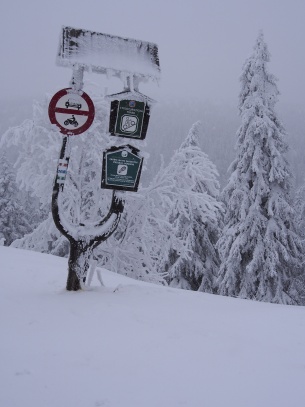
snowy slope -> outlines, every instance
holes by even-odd
[[[305,307],[273,305],[160,287],[131,280],[104,270],[103,277],[106,287],[102,289],[94,280],[94,291],[69,293],[63,289],[66,277],[67,259],[0,246],[0,271],[1,275],[0,312],[1,326],[0,407],[167,407],[291,407],[305,405]]]

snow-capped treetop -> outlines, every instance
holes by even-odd
[[[277,96],[280,95],[276,85],[277,79],[274,75],[269,73],[266,67],[266,63],[270,61],[270,54],[267,45],[264,40],[264,36],[262,31],[260,31],[254,47],[254,51],[244,64],[242,73],[240,80],[242,86],[239,98],[239,107],[241,112],[245,108],[249,108],[255,104],[258,109],[260,106],[273,109],[274,106],[277,101]]]
[[[207,194],[205,199],[209,200],[210,196],[214,198],[219,196],[219,184],[218,179],[219,175],[215,165],[210,160],[206,153],[203,152],[199,146],[199,135],[201,123],[202,122],[198,121],[193,124],[185,140],[180,147],[175,153],[171,161],[164,171],[162,175],[168,182],[172,182],[179,191],[188,191],[189,196],[191,196],[193,192]]]
[[[181,151],[186,148],[191,146],[199,149],[199,130],[201,126],[201,122],[200,121],[196,121],[192,126],[186,138],[182,143],[179,149],[179,151]]]
[[[4,239],[3,244],[10,245],[12,241],[23,236],[31,230],[31,227],[29,221],[29,216],[25,211],[20,201],[19,191],[15,181],[15,174],[12,165],[3,152],[0,157],[0,239]]]
[[[173,233],[183,244],[182,248],[170,247],[161,260],[159,267],[162,272],[168,271],[168,283],[184,288],[213,292],[214,288],[214,278],[218,265],[218,257],[214,247],[219,234],[218,223],[222,204],[217,200],[219,193],[218,173],[215,166],[204,152],[199,148],[199,134],[201,124],[198,120],[191,128],[185,140],[172,158],[170,164],[161,172],[161,178],[169,187],[167,193],[161,195],[166,218],[173,227]]]

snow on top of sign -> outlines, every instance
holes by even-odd
[[[140,77],[147,78],[158,79],[160,75],[158,48],[156,44],[138,40],[125,38],[68,27],[63,27],[57,60],[57,64],[61,66],[72,66],[76,64],[83,66],[85,70],[90,70],[108,75],[121,76],[122,72],[128,75],[132,74]]]
[[[106,95],[106,99],[111,100],[133,100],[148,103],[151,105],[156,102],[155,100],[135,90],[133,91],[122,91],[122,92],[110,95]]]

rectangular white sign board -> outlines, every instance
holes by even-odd
[[[119,76],[123,73],[127,75],[134,75],[140,78],[157,79],[160,77],[160,71],[158,51],[158,46],[153,43],[94,32],[86,30],[69,27],[63,27],[61,35],[57,59],[57,64],[61,66],[68,66],[72,67],[77,64],[86,70],[110,75]]]

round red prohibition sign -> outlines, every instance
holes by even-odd
[[[71,88],[67,88],[59,91],[53,96],[50,102],[48,112],[51,123],[57,125],[59,128],[60,132],[66,135],[77,135],[86,131],[91,125],[94,119],[95,111],[94,105],[90,97],[84,91],[75,91]]]

